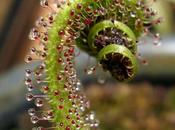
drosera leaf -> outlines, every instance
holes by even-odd
[[[52,122],[51,126],[47,128],[41,127],[35,127],[36,130],[45,130],[49,129],[60,130],[89,130],[98,128],[99,122],[96,118],[94,112],[88,112],[89,102],[86,98],[85,94],[80,90],[81,84],[75,69],[76,60],[75,62],[75,48],[78,47],[91,56],[95,57],[98,63],[102,66],[105,71],[109,71],[115,79],[121,82],[129,81],[135,77],[137,70],[137,42],[142,33],[146,32],[149,34],[150,27],[159,22],[151,19],[153,14],[145,2],[145,0],[67,0],[62,0],[58,1],[52,0],[41,0],[41,6],[48,9],[48,15],[44,17],[40,17],[36,23],[36,27],[31,30],[29,38],[36,41],[40,44],[40,48],[32,48],[30,53],[26,58],[26,64],[36,60],[40,60],[41,64],[33,69],[27,67],[25,83],[30,93],[26,95],[27,101],[34,101],[37,107],[41,108],[43,111],[35,111],[35,109],[30,109],[29,114],[31,116],[31,120],[35,125],[41,121]],[[38,90],[42,93],[38,94],[33,93],[34,90]],[[36,80],[32,80],[31,76],[34,76]],[[94,66],[91,70],[95,71]]]

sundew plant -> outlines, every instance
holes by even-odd
[[[25,82],[29,92],[25,95],[28,101],[34,101],[35,105],[41,109],[37,111],[36,109],[32,108],[27,111],[31,117],[31,121],[34,125],[33,130],[94,130],[98,129],[99,123],[98,119],[96,119],[94,112],[90,112],[86,109],[90,108],[89,102],[81,89],[81,83],[76,73],[75,66],[76,65],[75,58],[77,55],[74,49],[77,47],[96,59],[98,63],[98,66],[102,67],[104,71],[108,71],[115,80],[122,82],[126,82],[134,78],[137,71],[137,62],[141,60],[141,62],[146,63],[146,61],[141,59],[137,49],[140,36],[146,35],[153,36],[155,45],[160,40],[159,34],[153,34],[151,31],[153,26],[160,23],[160,18],[155,18],[156,12],[149,7],[155,0],[41,0],[40,2],[41,6],[47,10],[48,14],[39,18],[35,23],[35,27],[31,29],[29,36],[30,39],[36,41],[37,47],[32,47],[25,60],[26,64],[36,60],[39,60],[41,64],[35,68],[27,68]],[[41,121],[49,122],[53,125],[47,128],[37,125]],[[95,67],[87,71],[87,75],[96,70]],[[39,94],[34,93],[33,90],[39,90]],[[35,77],[33,81],[33,76]]]

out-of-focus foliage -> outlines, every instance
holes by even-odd
[[[150,6],[153,6],[153,9],[156,10],[157,14],[158,14],[157,17],[162,17],[163,19],[163,23],[162,21],[161,25],[156,27],[161,34],[168,35],[172,33],[173,32],[175,32],[174,21],[174,12],[175,0],[158,0],[152,5]]]
[[[97,113],[98,117],[102,123],[101,122],[101,126],[102,130],[175,130],[175,90],[174,88],[167,90],[162,87],[157,87],[155,88],[148,84],[131,85],[121,84],[120,85],[111,87],[110,84],[104,87],[98,86],[94,86],[90,87],[87,91],[87,95],[91,102],[92,107]]]

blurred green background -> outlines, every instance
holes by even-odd
[[[139,51],[148,62],[146,66],[140,64],[138,75],[136,77],[132,82],[123,84],[115,82],[110,76],[100,77],[101,79],[106,78],[105,84],[98,83],[98,75],[105,75],[99,70],[99,74],[88,76],[82,73],[81,73],[85,66],[84,59],[89,57],[83,53],[77,58],[77,64],[78,74],[84,84],[86,93],[91,102],[92,109],[96,111],[97,115],[101,122],[100,125],[100,130],[175,130],[175,23],[175,0],[157,0],[156,4],[153,4],[153,8],[157,10],[158,16],[163,17],[163,23],[155,27],[156,31],[161,33],[161,46],[154,46],[152,43],[152,39],[148,37],[144,39],[148,42],[139,46]],[[39,7],[39,0],[1,0],[0,3],[0,130],[31,130],[33,126],[30,122],[29,116],[27,114],[27,109],[34,106],[32,103],[26,102],[25,97],[27,90],[23,82],[25,68],[34,66],[38,63],[34,63],[29,65],[24,64],[24,58],[28,50],[34,43],[28,40],[28,34],[38,16],[42,15],[44,12]],[[92,64],[94,63],[92,59]]]

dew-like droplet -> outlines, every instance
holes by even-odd
[[[43,7],[47,7],[49,5],[48,0],[40,0],[40,5]]]
[[[64,78],[63,77],[62,75],[58,75],[57,78],[58,81],[60,81]]]
[[[25,77],[25,85],[29,85],[33,82],[32,81],[31,79],[27,77],[26,79]]]
[[[60,8],[61,7],[61,3],[57,0],[54,0],[53,6],[57,8]]]
[[[25,61],[27,63],[29,63],[33,60],[31,56],[26,56]]]
[[[30,48],[30,53],[33,54],[36,52],[36,48],[35,47],[31,47],[33,48]]]
[[[34,116],[36,114],[36,110],[34,108],[30,108],[28,111],[28,113],[30,116]]]
[[[75,14],[75,10],[71,10],[70,12],[70,16],[74,16]]]
[[[97,119],[94,123],[94,127],[99,127],[99,121]]]
[[[95,67],[91,67],[90,69],[85,70],[85,71],[87,75],[92,75],[94,72],[96,68]]]
[[[31,73],[32,73],[30,69],[27,69],[25,70],[26,74],[27,77],[31,75]]]
[[[93,74],[93,71],[91,70],[87,70],[87,74],[89,75]]]
[[[39,119],[37,116],[32,116],[31,118],[31,122],[34,124],[38,123]]]
[[[55,90],[54,94],[55,96],[59,96],[60,92],[57,90]]]
[[[30,91],[34,90],[34,86],[31,84],[27,85],[28,92],[29,91]]]
[[[80,109],[83,113],[85,111],[85,107],[82,105],[81,104]]]
[[[31,40],[35,40],[39,38],[40,36],[40,35],[39,31],[35,28],[31,29],[31,30],[29,34],[29,39]]]
[[[36,98],[35,103],[35,104],[37,107],[41,107],[45,104],[43,104],[43,100],[40,98]]]
[[[44,17],[40,17],[36,22],[36,24],[35,22],[36,27],[41,27],[45,24],[45,20]]]
[[[89,121],[89,116],[87,115],[85,115],[85,121]]]
[[[79,80],[76,84],[75,89],[76,91],[80,91],[82,86],[82,85],[80,81]]]
[[[36,78],[37,85],[38,83],[39,85],[42,81],[40,78]]]
[[[72,115],[73,113],[73,112],[70,108],[69,110],[69,114]]]
[[[27,93],[26,95],[26,99],[27,101],[31,101],[35,98],[34,97],[32,93]]]
[[[130,16],[133,18],[137,17],[136,16],[136,13],[134,12],[130,12]]]
[[[49,87],[44,85],[43,87],[42,85],[42,89],[44,93],[47,93],[49,91]]]
[[[162,44],[162,42],[158,40],[154,41],[153,43],[156,47],[160,47]]]
[[[54,116],[52,111],[48,111],[47,114],[47,119],[50,119],[54,117]]]
[[[94,121],[95,117],[95,113],[93,112],[92,111],[89,115],[89,119],[92,121]]]
[[[63,127],[64,125],[61,121],[59,125],[61,127]]]
[[[80,126],[78,125],[76,125],[76,130],[80,130]]]

